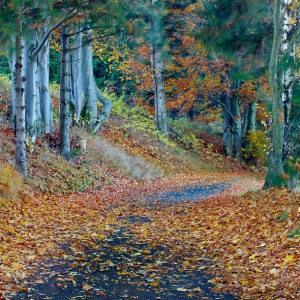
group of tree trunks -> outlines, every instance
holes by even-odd
[[[14,10],[15,29],[13,35],[12,46],[8,50],[12,76],[12,125],[16,133],[16,164],[20,172],[26,176],[26,136],[33,141],[44,133],[51,133],[53,124],[51,98],[49,88],[49,50],[51,33],[60,29],[61,66],[60,81],[60,150],[66,159],[70,159],[70,125],[73,119],[80,123],[81,117],[85,119],[90,130],[96,132],[110,115],[111,103],[99,90],[94,79],[93,64],[92,30],[90,25],[94,22],[85,16],[84,22],[73,21],[75,17],[93,2],[79,1],[79,6],[65,5],[60,8],[61,16],[53,25],[48,17],[34,15],[35,10],[29,9],[26,14],[26,4],[6,7]],[[295,49],[299,36],[299,16],[296,0],[274,0],[273,35],[272,51],[269,66],[269,82],[272,106],[272,128],[269,166],[265,184],[266,188],[285,185],[293,189],[295,185],[295,176],[288,180],[284,179],[285,165],[292,154],[292,141],[290,131],[290,114],[294,85],[296,80],[295,71]],[[167,120],[166,97],[164,74],[165,41],[165,0],[149,0],[142,5],[148,23],[149,33],[148,40],[150,52],[149,54],[152,79],[156,126],[162,133],[168,136],[169,128]],[[242,148],[248,144],[243,138],[256,129],[256,99],[244,105],[242,115],[239,100],[236,90],[241,85],[241,81],[232,78],[231,87],[213,100],[221,109],[224,121],[223,140],[225,154],[242,160],[243,156]],[[25,35],[24,18],[31,18],[33,13],[32,26],[27,26]],[[97,107],[98,100],[102,104],[100,116]],[[237,42],[236,51],[244,51]],[[208,11],[208,4],[212,1],[208,0],[203,2]],[[243,14],[243,7],[237,6],[238,10]],[[213,10],[218,7],[213,3]],[[224,11],[220,5],[222,16]]]

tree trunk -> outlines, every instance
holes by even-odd
[[[300,33],[299,25],[296,21],[298,16],[298,10],[292,7],[293,1],[289,0],[279,1],[281,0],[274,0],[274,16],[273,20],[274,26],[273,43],[269,71],[269,81],[272,99],[272,140],[268,173],[265,184],[265,188],[276,186],[281,186],[286,185],[292,187],[295,181],[293,177],[296,173],[290,178],[290,183],[287,183],[283,174],[283,165],[287,163],[289,157],[292,153],[292,140],[290,134],[290,114],[294,80],[294,72],[295,65],[294,61],[295,53],[295,45]]]
[[[288,52],[287,61],[283,62],[286,66],[282,73],[282,98],[284,114],[284,127],[283,150],[282,157],[284,166],[288,163],[289,157],[293,156],[293,143],[291,134],[290,129],[290,116],[292,103],[292,99],[294,87],[294,81],[295,77],[294,72],[292,65],[294,64],[295,58],[295,44],[290,54]],[[283,28],[281,44],[281,52],[284,53],[287,49],[291,41],[290,40],[291,36],[290,33],[293,29],[293,19],[296,18],[296,14],[295,9],[291,9],[290,5],[292,1],[289,0],[285,2],[285,7],[283,15]],[[292,172],[291,174],[287,174],[291,177],[287,183],[287,187],[293,190],[296,188],[297,172]],[[286,168],[284,167],[284,168],[286,172]]]
[[[71,97],[70,76],[70,53],[69,30],[68,26],[63,26],[61,29],[61,60],[60,64],[61,68],[60,75],[60,151],[63,156],[68,160],[70,159],[70,101]]]
[[[163,71],[164,70],[163,57],[163,48],[161,18],[160,13],[161,15],[162,5],[161,0],[157,1],[152,0],[152,12],[150,24],[151,37],[150,46],[150,60],[152,77],[154,93],[155,111],[156,128],[166,135],[168,135],[168,128],[166,107],[165,100],[165,91]]]
[[[231,104],[230,99],[226,93],[221,101],[222,102],[223,122],[223,138],[222,136],[223,142],[223,149],[226,156],[232,156],[233,154],[233,122],[231,114]]]
[[[84,102],[84,106],[85,118],[87,119],[90,129],[94,127],[96,121],[97,111],[97,100],[96,91],[94,83],[93,64],[92,65],[93,59],[92,47],[91,38],[91,30],[89,30],[84,39],[83,37],[82,54],[83,59],[82,62],[83,84]]]
[[[41,117],[43,126],[43,130],[47,133],[51,133],[52,131],[53,118],[52,117],[52,104],[49,87],[49,59],[50,39],[48,39],[38,54],[38,79],[39,85],[40,103]],[[41,31],[44,33],[46,30]]]
[[[257,101],[256,99],[249,103],[248,113],[247,130],[247,134],[249,134],[251,132],[256,130],[256,114],[257,112],[256,107]]]
[[[72,60],[72,66],[71,64],[72,70],[71,74],[72,80],[72,96],[73,102],[75,109],[75,117],[77,122],[78,122],[80,118],[83,105],[83,87],[82,66],[83,62],[82,49],[82,33],[80,32],[75,37],[74,44],[71,56]],[[80,31],[81,28],[80,26],[79,26],[74,29]]]
[[[15,42],[16,46],[16,54],[15,73],[16,83],[15,81],[16,107],[16,150],[15,154],[16,164],[18,170],[21,174],[25,176],[27,175],[26,158],[25,130],[25,108],[24,87],[24,83],[25,79],[23,75],[23,49],[24,47],[22,37],[22,23],[21,19],[18,19],[17,24],[17,34]]]
[[[110,100],[109,100],[105,97],[103,95],[98,88],[96,84],[95,79],[93,79],[96,92],[97,99],[101,102],[103,106],[102,109],[101,114],[98,116],[94,125],[93,133],[96,133],[105,121],[109,118],[112,107],[112,104]]]
[[[112,102],[108,99],[101,93],[96,84],[93,72],[93,56],[91,40],[91,31],[89,31],[86,39],[82,39],[82,63],[83,85],[82,85],[84,97],[84,106],[85,116],[88,117],[90,130],[91,128],[94,133],[98,131],[104,122],[109,118],[112,107]],[[101,114],[97,116],[97,99],[102,105]],[[76,105],[75,101],[75,110],[77,110]],[[77,79],[80,77],[76,77]]]
[[[274,0],[274,18],[273,16],[274,27],[272,49],[269,68],[269,82],[272,100],[272,135],[270,155],[269,160],[268,173],[263,187],[268,188],[275,186],[283,186],[284,182],[282,178],[283,172],[282,154],[284,130],[284,120],[282,96],[282,87],[280,81],[281,76],[278,73],[278,63],[281,46],[281,0]]]
[[[233,111],[232,109],[233,115],[233,156],[239,160],[241,161],[242,159],[242,126],[240,108],[238,98],[235,94],[233,97],[233,106],[232,104]]]
[[[250,103],[248,104],[247,115],[247,123],[246,121],[247,127],[246,125],[245,132],[244,147],[245,149],[249,149],[250,147],[250,142],[248,138],[250,133],[256,130],[256,112],[257,112],[256,108],[257,100],[255,99]],[[254,157],[250,156],[251,157],[244,157],[245,161],[248,162],[256,163],[256,159]],[[248,153],[249,153],[249,151],[245,151]]]
[[[25,72],[26,76],[25,91],[26,116],[26,130],[29,134],[29,138],[33,141],[35,141],[37,132],[35,127],[36,115],[37,90],[37,59],[31,60],[31,52],[34,47],[31,43],[29,46],[27,41],[25,41]]]

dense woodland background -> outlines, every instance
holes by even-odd
[[[111,96],[131,107],[141,108],[136,113],[142,116],[154,116],[156,128],[167,139],[182,137],[181,127],[196,128],[222,138],[224,154],[252,166],[268,167],[265,187],[284,186],[295,190],[298,167],[299,86],[298,80],[299,3],[295,1],[225,1],[95,1],[55,1],[42,5],[35,1],[3,1],[0,12],[2,49],[1,64],[2,81],[11,80],[11,99],[5,99],[4,112],[16,135],[16,166],[23,175],[27,175],[26,156],[26,142],[34,142],[59,130],[61,154],[69,161],[71,157],[70,128],[74,127],[87,129],[95,134],[109,119],[112,106]]]

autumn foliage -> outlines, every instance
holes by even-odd
[[[19,173],[15,170],[14,170],[12,166],[8,164],[2,164],[0,167],[0,206],[4,206],[12,203],[17,199],[18,193],[20,190],[22,186],[22,178]]]

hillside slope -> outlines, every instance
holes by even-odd
[[[109,120],[104,126],[101,132],[93,135],[89,133],[82,127],[76,126],[72,128],[71,138],[72,158],[70,162],[65,161],[59,154],[59,130],[56,124],[52,134],[39,139],[35,143],[27,142],[27,155],[29,176],[25,181],[28,189],[36,193],[43,192],[67,193],[73,191],[83,191],[101,187],[105,185],[113,185],[115,178],[126,178],[141,181],[149,181],[159,178],[168,177],[178,174],[191,174],[217,172],[239,172],[245,170],[245,166],[241,165],[234,160],[223,156],[218,138],[206,134],[192,131],[185,128],[181,128],[179,123],[176,129],[176,134],[172,134],[168,139],[155,130],[154,118],[144,110],[137,107],[132,108],[125,105],[121,99],[112,98],[113,104],[113,111]],[[0,151],[1,163],[14,165],[14,135],[2,109],[2,122],[0,126],[0,136],[1,146]],[[87,151],[80,149],[79,139],[85,139],[87,144]]]

